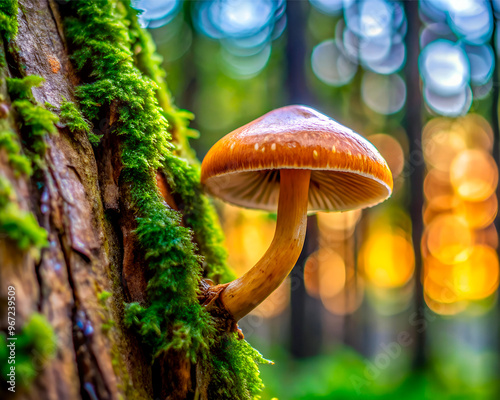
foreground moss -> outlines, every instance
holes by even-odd
[[[4,333],[0,332],[0,368],[2,377],[6,377],[11,365],[15,365],[16,382],[23,387],[28,387],[35,378],[43,369],[47,362],[55,356],[57,347],[56,336],[53,329],[44,316],[38,313],[33,313],[21,329],[22,330],[16,332],[15,351],[15,364],[8,363],[9,353],[8,343],[12,343],[12,341],[8,341]]]
[[[0,0],[0,34],[7,40],[13,39],[17,33],[18,26],[17,21],[17,16],[18,4],[17,0]]]
[[[0,235],[4,234],[10,239],[15,242],[20,250],[34,249],[36,256],[38,250],[48,245],[46,230],[40,227],[37,221],[31,212],[25,211],[19,208],[14,190],[8,180],[4,177],[0,175]]]
[[[41,170],[45,168],[44,156],[47,149],[46,136],[58,133],[55,125],[59,120],[58,116],[37,103],[32,94],[32,87],[39,87],[45,80],[37,75],[32,75],[21,78],[6,78],[8,91],[12,100],[12,108],[15,112],[16,120],[21,130],[24,151],[32,163],[33,170]]]
[[[45,134],[55,132],[54,124],[57,120],[56,116],[35,103],[32,97],[31,88],[42,83],[43,79],[37,76],[29,76],[22,79],[12,78],[6,78],[8,92],[13,101],[10,110],[6,103],[1,104],[3,117],[0,121],[0,150],[5,152],[8,161],[14,173],[17,177],[22,175],[31,176],[35,166],[40,166],[45,149],[45,145],[42,138]],[[24,251],[32,248],[36,257],[40,249],[48,245],[46,229],[41,228],[33,214],[20,208],[15,191],[7,177],[0,175],[0,235],[5,235],[15,243],[19,249]],[[0,1],[0,32],[4,40],[11,40],[17,32],[17,1]],[[11,129],[7,118],[12,109],[25,133],[23,150],[16,133]],[[0,49],[1,59],[5,59],[3,49]]]
[[[201,194],[198,166],[191,164],[179,156],[190,154],[181,146],[176,148],[171,142],[171,132],[175,132],[176,140],[182,144],[189,135],[188,123],[191,115],[172,106],[166,93],[159,95],[157,81],[162,77],[157,60],[147,55],[153,52],[150,40],[140,29],[128,2],[82,0],[67,3],[64,10],[68,15],[65,19],[66,33],[73,50],[72,58],[85,83],[76,90],[84,118],[95,123],[101,118],[101,107],[106,106],[117,110],[117,120],[113,124],[113,134],[121,136],[123,166],[121,178],[129,188],[136,215],[138,241],[145,251],[150,277],[147,290],[148,305],[133,303],[126,307],[125,324],[135,327],[154,358],[172,349],[182,353],[193,362],[200,362],[208,380],[207,387],[209,398],[247,399],[257,396],[262,386],[256,363],[262,361],[260,354],[233,334],[218,332],[213,319],[198,302],[197,295],[202,272],[215,279],[228,279],[231,275],[226,264],[226,253],[221,244],[222,234],[216,220],[216,216],[207,199]],[[179,212],[166,207],[156,187],[155,178],[157,170],[163,170],[181,211]],[[134,57],[131,47],[141,43],[141,50],[148,53]],[[181,224],[183,216],[186,227]]]

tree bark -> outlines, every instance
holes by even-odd
[[[71,130],[62,123],[56,124],[58,134],[43,136],[47,149],[43,158],[43,167],[31,177],[16,174],[9,162],[5,151],[0,148],[0,174],[11,183],[20,210],[34,213],[40,225],[48,232],[48,247],[42,249],[40,258],[32,251],[19,249],[10,237],[0,234],[0,330],[7,331],[7,297],[9,285],[16,290],[16,329],[18,334],[34,312],[43,314],[54,330],[57,340],[57,351],[52,359],[39,361],[34,381],[27,388],[17,382],[15,395],[8,391],[3,378],[0,384],[1,397],[23,399],[84,399],[157,398],[182,399],[194,396],[192,364],[174,351],[155,360],[154,366],[136,336],[122,324],[124,302],[145,302],[147,273],[144,267],[144,251],[137,245],[135,215],[127,186],[120,178],[122,165],[120,136],[109,134],[119,116],[113,105],[101,107],[102,123],[97,127],[104,136],[98,148],[94,150],[84,130]],[[2,46],[7,62],[3,68],[0,90],[4,106],[8,108],[8,124],[16,133],[21,144],[27,140],[20,125],[7,89],[6,78],[40,75],[45,81],[42,86],[33,88],[32,95],[41,107],[47,102],[58,111],[64,98],[75,103],[75,87],[82,82],[70,59],[59,6],[54,0],[20,0],[17,18],[18,30],[16,37],[4,39]],[[159,172],[156,181],[168,207],[177,208],[165,177]],[[108,300],[100,294],[113,293]]]

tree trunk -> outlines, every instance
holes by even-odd
[[[206,285],[199,277],[207,276],[215,282],[229,277],[214,212],[200,193],[196,164],[190,165],[184,160],[192,158],[188,143],[187,115],[175,109],[170,100],[157,65],[151,61],[151,43],[139,27],[128,1],[88,1],[18,0],[0,4],[0,29],[2,36],[0,135],[0,329],[1,397],[44,399],[195,398],[209,398],[219,384],[228,387],[218,398],[246,398],[261,389],[255,365],[248,367],[254,379],[247,388],[232,369],[232,357],[223,358],[233,350],[238,358],[247,342],[238,341],[219,311],[212,318],[198,302]],[[6,361],[12,352],[4,350],[15,341],[15,393],[5,376],[10,370]],[[225,379],[209,361],[216,357],[228,371]],[[258,360],[258,355],[240,359],[244,366]],[[15,307],[15,318],[8,318],[9,307]],[[149,89],[153,79],[160,90]],[[162,140],[171,138],[175,148]],[[43,77],[41,85],[33,76]]]

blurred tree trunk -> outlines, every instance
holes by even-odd
[[[405,10],[408,20],[408,31],[406,37],[406,47],[408,51],[405,74],[407,85],[407,98],[405,126],[409,139],[410,170],[412,183],[411,188],[410,215],[412,223],[412,236],[415,255],[415,302],[416,322],[425,321],[425,306],[422,279],[422,259],[420,242],[423,234],[423,218],[422,214],[424,200],[423,187],[425,167],[423,161],[421,135],[422,123],[422,96],[420,88],[420,78],[418,66],[420,21],[417,2],[404,2]],[[414,367],[421,368],[425,365],[425,331],[419,327],[414,329],[415,343]]]
[[[311,357],[320,354],[322,343],[322,337],[321,302],[307,294],[304,279],[304,270],[307,258],[318,249],[318,229],[316,216],[308,216],[305,242],[299,258],[291,273],[291,309],[290,350],[292,355],[298,358]],[[286,10],[288,24],[286,54],[287,73],[286,86],[290,104],[299,104],[314,105],[314,99],[306,79],[307,50],[306,43],[306,19],[303,15],[308,12],[307,6],[304,2],[288,0]]]
[[[0,143],[0,177],[6,178],[13,190],[9,200],[16,202],[22,212],[31,212],[48,234],[48,246],[42,249],[39,258],[36,250],[21,250],[12,238],[0,232],[0,330],[7,332],[7,286],[14,286],[16,295],[16,334],[20,334],[23,327],[34,312],[42,313],[53,328],[57,339],[57,350],[53,359],[36,360],[37,354],[32,354],[36,377],[26,388],[18,374],[15,394],[8,391],[3,375],[0,384],[0,398],[28,399],[75,399],[164,398],[177,399],[193,397],[193,376],[190,363],[171,352],[168,359],[152,367],[137,338],[121,324],[124,301],[143,301],[146,283],[142,261],[144,256],[138,248],[134,234],[135,222],[127,189],[120,180],[120,140],[118,136],[108,134],[119,117],[113,107],[102,106],[100,131],[104,136],[98,150],[94,150],[85,132],[77,129],[72,131],[63,123],[56,123],[57,134],[42,136],[47,148],[42,160],[43,166],[31,177],[16,173]],[[58,114],[62,100],[75,101],[75,88],[80,82],[69,56],[59,5],[52,0],[19,0],[17,35],[4,39],[0,50],[7,61],[2,64],[0,116],[17,137],[23,148],[28,141],[7,89],[6,78],[39,75],[46,81],[39,87],[31,89],[35,101],[42,107],[49,102]],[[166,180],[159,173],[158,182],[167,205],[175,207]]]

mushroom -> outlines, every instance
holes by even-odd
[[[292,105],[274,110],[226,135],[210,149],[203,161],[201,169],[201,181],[206,191],[223,200],[243,207],[277,211],[277,224],[274,238],[268,250],[252,269],[237,279],[216,289],[223,306],[237,321],[250,312],[277,288],[291,271],[301,252],[305,237],[308,212],[325,211],[343,211],[373,206],[387,199],[392,191],[392,176],[386,162],[373,145],[359,135],[330,118],[306,106]]]

